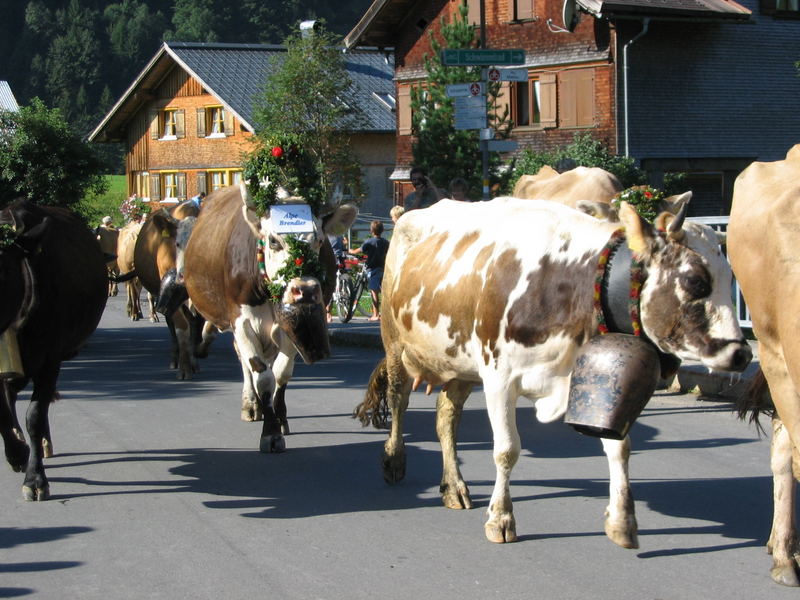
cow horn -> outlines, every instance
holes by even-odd
[[[670,239],[677,241],[681,241],[684,235],[682,229],[686,216],[688,204],[684,202],[674,219],[672,219],[667,228],[667,234]]]

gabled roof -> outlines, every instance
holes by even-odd
[[[148,64],[89,137],[89,141],[102,142],[124,141],[125,126],[145,103],[152,100],[154,91],[163,79],[176,65],[183,69],[238,118],[242,125],[250,131],[254,131],[253,107],[254,97],[258,96],[268,75],[278,68],[286,54],[286,47],[273,45],[165,42]],[[359,50],[345,54],[345,65],[352,81],[355,94],[354,102],[360,106],[366,117],[363,131],[390,132],[395,130],[395,118],[391,108],[380,99],[394,94],[392,57],[376,51]]]
[[[748,20],[751,14],[749,10],[731,0],[570,0],[576,3],[578,8],[582,8],[597,18],[638,18],[649,17],[654,19],[665,18],[681,20]],[[362,18],[343,40],[346,48],[361,46],[392,48],[396,47],[396,37],[402,23],[412,17],[420,0],[374,0]]]
[[[19,107],[15,98],[7,81],[0,80],[0,110],[18,111]]]

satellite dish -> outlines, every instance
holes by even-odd
[[[576,0],[564,0],[562,11],[562,16],[565,29],[570,32],[573,32],[577,26],[580,20],[576,5]]]

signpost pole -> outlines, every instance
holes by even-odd
[[[490,200],[489,189],[489,159],[488,140],[480,139],[480,144],[482,167],[482,200]],[[483,49],[487,48],[486,38],[485,0],[480,0],[479,4],[480,20],[480,48]],[[485,65],[481,70],[481,77],[482,81],[486,82],[488,92],[488,69]],[[487,112],[487,120],[488,118],[488,110]]]

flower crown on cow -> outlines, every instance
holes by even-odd
[[[263,277],[272,302],[280,302],[288,284],[292,279],[310,275],[321,281],[325,275],[316,253],[312,251],[310,245],[304,241],[293,236],[288,236],[286,240],[288,257],[273,279],[269,280],[266,274],[266,268],[263,248],[265,244],[264,239],[259,239],[259,245],[257,253],[257,259],[259,270]]]
[[[647,185],[629,187],[618,194],[612,199],[612,204],[618,209],[622,200],[633,206],[639,215],[650,223],[653,223],[661,210],[661,204],[665,197],[662,191]]]
[[[282,190],[292,195],[301,197],[311,208],[314,215],[318,216],[325,202],[325,196],[320,167],[309,151],[304,149],[295,136],[282,136],[271,139],[257,151],[250,155],[244,166],[244,176],[258,216],[262,217],[267,214],[269,207],[277,203],[281,198],[280,194]]]
[[[6,248],[12,245],[16,242],[17,236],[15,228],[9,224],[4,223],[0,225],[0,249]]]

